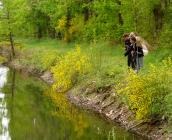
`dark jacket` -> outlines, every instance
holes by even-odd
[[[125,48],[126,52],[131,45],[130,40],[128,38],[125,42]]]
[[[135,69],[136,63],[136,61],[134,53],[134,47],[131,43],[130,47],[129,45],[125,53],[123,54],[126,56],[128,56],[128,61],[127,59],[128,63],[128,67],[130,67],[134,69]]]
[[[136,58],[138,56],[139,57],[143,57],[144,55],[142,47],[138,46],[136,46],[135,44],[134,49],[136,53]]]
[[[132,45],[128,46],[127,47],[126,52],[124,54],[126,57],[128,54],[128,57],[132,56],[132,53],[130,52],[134,51],[134,46]]]

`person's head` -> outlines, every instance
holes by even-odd
[[[136,46],[142,47],[142,40],[140,36],[136,36],[135,39],[136,37]]]
[[[130,37],[130,41],[132,44],[136,43],[136,37],[132,36]]]
[[[129,35],[131,34],[128,33],[124,33],[122,37],[123,39],[123,41],[125,41],[129,39]]]
[[[134,32],[131,32],[129,35],[130,39],[131,37],[135,37],[138,36],[138,33]]]

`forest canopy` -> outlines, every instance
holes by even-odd
[[[165,32],[170,25],[166,25],[164,30],[163,27],[164,20],[169,21],[164,18],[166,14],[170,13],[170,0],[138,0],[140,1],[132,0],[1,0],[0,17],[0,33],[1,37],[10,33],[8,32],[12,32],[14,36],[19,37],[33,37],[40,38],[45,37],[56,38],[64,40],[68,42],[75,40],[84,40],[89,41],[95,39],[99,39],[114,40],[118,41],[124,32],[129,32],[133,31],[137,32],[150,41],[157,37],[162,29]]]

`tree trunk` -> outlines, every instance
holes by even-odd
[[[12,58],[16,57],[15,56],[14,43],[12,32],[11,31],[9,35],[11,47]]]
[[[84,10],[84,22],[87,22],[89,18],[89,11],[88,7],[85,7]]]
[[[137,12],[135,5],[136,5],[136,0],[133,0],[134,8],[134,15],[133,13],[134,17],[134,31],[137,32],[137,25],[138,21]]]
[[[159,32],[160,29],[161,31],[163,24],[163,22],[164,12],[161,7],[161,4],[159,4],[159,5],[155,7],[153,11],[155,23],[155,31],[158,32]]]
[[[49,37],[53,39],[57,38],[56,37],[56,32],[55,28],[50,27],[49,30]]]
[[[69,7],[67,7],[67,14],[66,15],[67,19],[66,28],[69,29],[70,25],[71,16],[71,12]]]
[[[66,42],[70,42],[71,41],[71,37],[69,31],[69,29],[71,25],[71,12],[69,7],[67,7],[67,11],[66,15],[67,19],[66,26],[66,32],[64,36]]]
[[[119,11],[118,16],[119,24],[122,25],[124,24],[123,17],[122,19],[122,15]],[[117,3],[120,7],[121,5],[121,1],[120,0],[116,0]]]
[[[90,10],[88,6],[84,8],[84,22],[88,21],[90,16],[91,11]],[[85,3],[88,4],[92,2],[94,0],[86,0]]]
[[[16,70],[14,68],[12,71],[12,79],[11,90],[12,98],[14,98],[15,87],[15,83],[16,79],[15,81],[16,77]]]
[[[38,24],[37,27],[37,37],[38,39],[42,38],[42,30],[40,26]]]
[[[10,42],[11,46],[11,50],[10,61],[12,57],[12,60],[15,56],[14,43],[12,31],[10,23],[10,14],[8,8],[7,11],[7,15],[8,23],[9,37]]]

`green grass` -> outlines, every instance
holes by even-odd
[[[160,48],[156,48],[154,51],[150,51],[148,55],[146,56],[145,57],[145,63],[147,67],[147,64],[152,63],[157,64],[163,60],[167,58],[172,56],[171,54],[172,50],[172,48],[168,48],[158,47]]]
[[[48,39],[44,38],[46,39],[37,40],[39,39],[17,39],[16,42],[21,44],[23,45],[25,50],[37,49],[44,50],[57,50],[59,53],[63,54],[74,49],[77,44],[79,44],[81,47],[82,51],[89,55],[91,54],[91,53],[95,55],[93,56],[99,57],[99,55],[106,56],[114,57],[117,56],[121,56],[122,50],[120,46],[110,46],[107,42],[103,42],[95,43],[97,44],[83,42],[81,43],[74,42],[70,43],[64,43],[66,42],[56,40]]]
[[[108,66],[117,67],[115,66],[123,67],[127,69],[127,57],[126,59],[123,55],[124,51],[122,45],[111,45],[107,42],[87,43],[84,42],[80,43],[74,42],[70,43],[66,43],[62,41],[50,39],[46,38],[38,40],[39,39],[32,39],[28,38],[30,39],[17,39],[16,43],[17,42],[23,45],[25,50],[37,53],[41,52],[51,51],[57,51],[59,56],[65,54],[65,53],[74,49],[76,44],[80,44],[82,51],[89,55],[93,64],[95,64],[100,70],[104,67]],[[144,57],[144,68],[146,69],[150,63],[156,64],[157,63],[158,63],[169,56],[170,56],[170,52],[172,51],[170,48],[158,48],[153,51],[150,51],[148,55]]]
[[[22,56],[17,60],[18,62],[16,63],[22,63],[22,65],[31,66],[40,69],[40,71],[49,69],[53,64],[59,60],[55,61],[54,60],[56,59],[60,56],[64,55],[68,52],[74,50],[74,49],[77,43],[81,46],[82,53],[83,52],[88,55],[90,59],[93,66],[93,68],[91,72],[86,76],[88,77],[80,77],[80,78],[82,82],[83,78],[88,80],[89,83],[92,80],[97,79],[98,82],[97,82],[99,86],[103,86],[103,84],[111,84],[122,79],[126,75],[128,71],[127,64],[127,57],[124,57],[123,52],[124,54],[124,49],[122,44],[116,45],[112,45],[108,42],[101,42],[101,41],[94,43],[83,42],[79,43],[78,42],[64,43],[66,42],[50,39],[45,38],[40,40],[36,39],[17,39],[16,43],[17,42],[23,45],[24,46]],[[160,47],[152,51],[150,51],[148,55],[144,57],[144,68],[141,70],[146,72],[150,64],[157,64],[169,56],[170,56],[171,49],[169,48],[160,48]],[[44,63],[44,60],[48,61],[46,62],[48,63]],[[50,59],[50,61],[46,60]]]
[[[44,49],[51,50],[58,50],[58,52],[63,54],[64,53],[71,50],[75,47],[75,43],[70,43],[68,44],[62,41],[50,39],[45,38],[43,39],[38,39],[40,40],[36,39],[17,39],[16,42],[22,44],[22,47],[23,45],[25,50],[38,49],[41,51],[42,50],[46,50]]]
[[[39,57],[41,52],[41,57],[44,57],[44,52],[45,54],[45,58],[47,54],[46,52],[56,52],[57,56],[59,56],[63,55],[67,52],[72,50],[75,48],[76,44],[80,44],[82,51],[86,53],[91,59],[91,61],[95,67],[95,69],[100,71],[104,68],[107,67],[111,69],[111,68],[116,67],[121,68],[124,72],[127,68],[127,58],[123,56],[124,51],[122,45],[111,45],[110,43],[106,42],[102,42],[100,41],[96,43],[81,42],[77,42],[65,43],[65,42],[53,39],[43,38],[45,39],[22,38],[20,39],[16,39],[15,43],[16,42],[22,45],[23,47],[23,52],[22,56],[21,56],[24,61],[27,61],[28,66],[30,61],[35,64],[40,62],[36,60],[37,56]],[[153,51],[150,51],[148,55],[144,57],[144,67],[145,71],[146,69],[150,63],[156,64],[158,63],[169,56],[172,49],[168,48],[158,48]],[[28,59],[27,55],[32,55],[36,57],[30,57]],[[22,57],[26,55],[26,59]],[[33,60],[29,60],[29,59],[32,59]]]
[[[123,55],[123,49],[122,45],[112,45],[108,42],[104,42],[90,43],[84,42],[80,43],[74,42],[68,44],[64,42],[56,40],[46,39],[37,40],[35,39],[18,39],[16,42],[23,45],[24,46],[21,52],[21,55],[15,60],[15,64],[16,63],[29,68],[29,67],[38,69],[39,71],[43,71],[47,70],[56,63],[58,63],[58,57],[64,55],[68,52],[74,50],[76,44],[79,44],[81,48],[82,52],[84,52],[90,59],[91,63],[93,67],[92,71],[86,76],[85,77],[81,77],[80,76],[81,82],[83,78],[88,80],[88,82],[89,82],[96,79],[98,88],[99,87],[108,84],[108,85],[114,83],[116,79],[120,77],[121,78],[122,73],[126,71],[127,67],[126,59]]]

